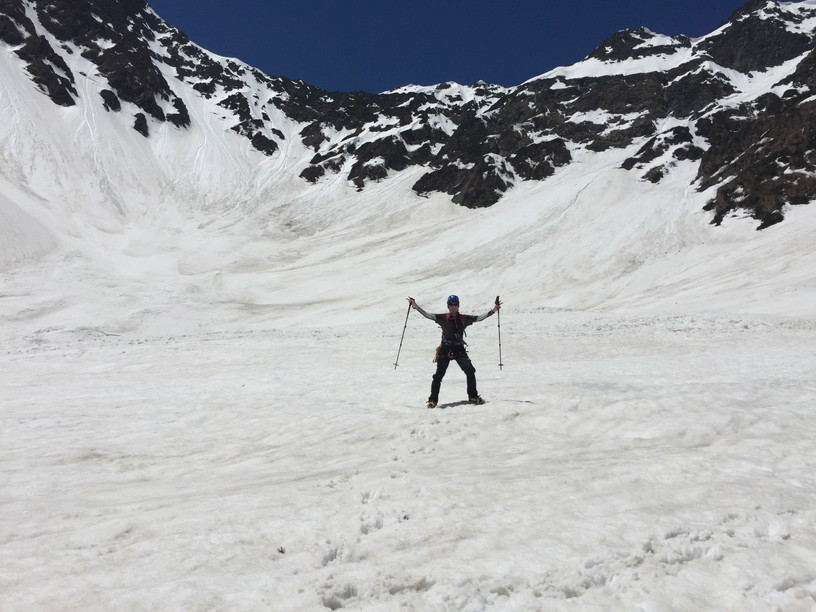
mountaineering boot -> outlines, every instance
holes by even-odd
[[[480,404],[484,404],[485,402],[480,396],[477,396],[473,397],[469,397],[469,403],[478,405]]]
[[[437,402],[429,399],[427,402],[427,408],[432,409],[430,408],[434,408],[437,406]]]

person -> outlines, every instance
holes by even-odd
[[[485,320],[500,309],[501,302],[497,300],[493,308],[485,314],[479,316],[460,314],[459,309],[459,298],[455,295],[450,295],[447,300],[448,313],[438,314],[429,313],[419,306],[413,297],[407,298],[412,308],[419,311],[424,317],[434,321],[442,328],[442,338],[440,346],[437,350],[437,368],[432,380],[430,395],[427,401],[428,408],[436,407],[442,380],[451,360],[455,360],[466,376],[468,401],[473,404],[481,404],[485,402],[478,393],[475,375],[475,369],[466,352],[466,344],[464,340],[465,330],[471,324]]]

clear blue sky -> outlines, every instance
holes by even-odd
[[[172,25],[184,31],[194,42],[220,55],[236,57],[270,75],[298,79],[329,90],[378,92],[410,83],[426,85],[449,81],[471,84],[479,80],[511,87],[555,67],[579,61],[616,30],[645,26],[658,33],[698,37],[715,29],[745,2],[739,0],[313,0],[147,0],[157,13]]]

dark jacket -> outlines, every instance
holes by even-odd
[[[442,328],[442,344],[448,346],[464,346],[465,329],[473,323],[483,321],[493,314],[492,310],[480,316],[468,315],[459,313],[454,316],[448,313],[432,314],[417,306],[417,310],[426,318],[433,320]]]

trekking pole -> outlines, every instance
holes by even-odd
[[[395,370],[396,370],[398,366],[398,362],[403,342],[405,333],[407,326],[408,318],[410,314],[411,307],[411,303],[409,302],[408,310],[406,316],[405,320],[405,324],[403,330],[397,355],[394,366]]]
[[[501,335],[500,314],[500,307],[497,311],[497,323],[498,331],[499,353],[499,363],[500,371],[503,370],[502,355]],[[495,306],[500,306],[499,296],[497,294],[495,302]]]

